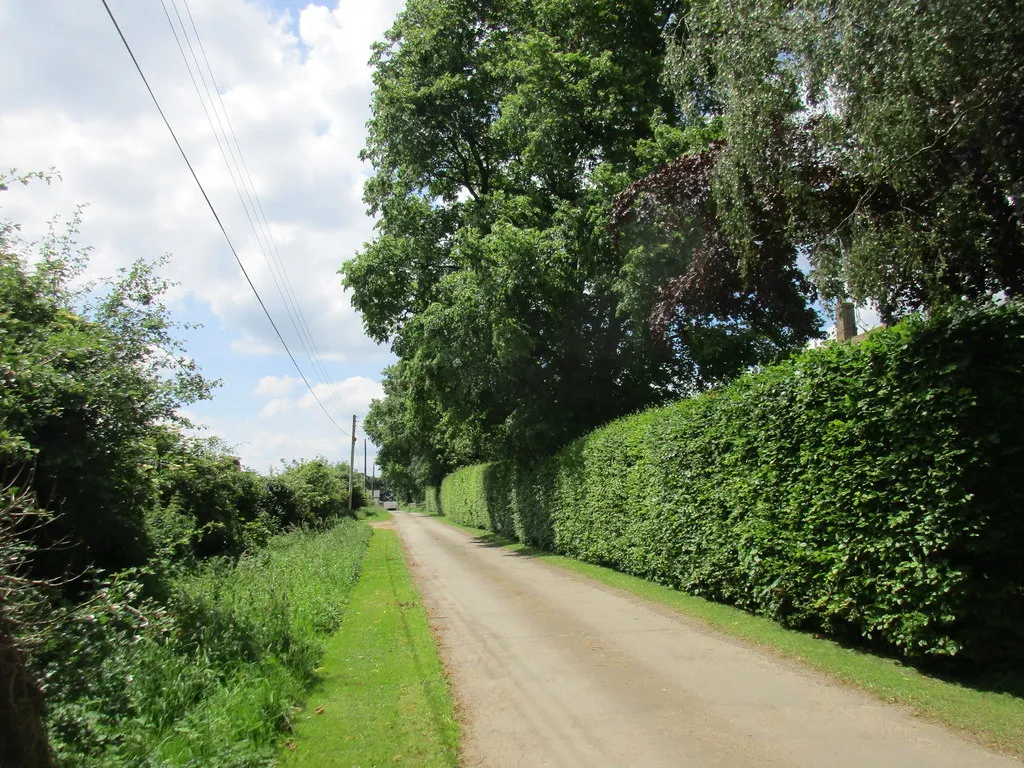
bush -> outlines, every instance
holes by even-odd
[[[305,525],[319,525],[336,517],[348,514],[348,480],[349,470],[347,464],[332,464],[323,458],[301,462],[295,461],[276,477],[295,494],[298,521]],[[353,485],[352,511],[368,505],[368,494],[363,490],[361,477],[357,476]]]
[[[274,722],[284,718],[319,654],[318,634],[335,625],[369,531],[342,526],[312,540],[299,534],[270,541],[281,529],[305,525],[327,528],[347,509],[347,470],[319,459],[268,479],[248,470],[217,441],[186,438],[179,408],[208,397],[215,383],[205,379],[174,335],[177,327],[162,299],[171,285],[157,275],[162,262],[139,261],[110,279],[81,284],[89,249],[77,246],[80,217],[77,212],[61,232],[55,226],[36,244],[22,241],[17,223],[0,219],[0,663],[0,764],[49,765],[41,721],[43,687],[49,724],[62,765],[266,765]],[[13,183],[52,178],[46,173],[0,174],[0,193]]]
[[[44,679],[51,738],[62,765],[70,767],[203,765],[208,766],[253,766],[269,764],[280,729],[286,727],[322,656],[324,637],[339,626],[349,594],[356,581],[371,529],[351,521],[342,521],[328,531],[300,531],[276,537],[264,549],[233,564],[227,559],[208,560],[196,572],[173,579],[165,603],[142,599],[140,586],[122,578],[111,583],[91,603],[73,610],[52,634],[51,644],[37,655],[40,677]]]
[[[1024,454],[1024,309],[1018,303],[948,312],[928,320],[911,319],[894,328],[874,332],[859,345],[833,344],[740,379],[726,388],[612,422],[534,466],[480,465],[461,469],[443,480],[441,495],[444,511],[452,519],[767,615],[787,625],[825,632],[839,639],[888,649],[910,659],[956,657],[981,664],[1024,659],[1024,491],[1016,474]]]
[[[162,300],[171,285],[157,275],[163,261],[138,261],[112,279],[100,280],[84,290],[80,278],[90,251],[76,244],[81,212],[76,212],[64,229],[55,226],[37,243],[27,243],[18,235],[19,225],[0,219],[0,427],[0,474],[31,476],[35,503],[53,516],[48,525],[35,528],[28,537],[38,548],[30,563],[31,575],[59,580],[95,567],[110,571],[143,566],[152,553],[145,526],[146,512],[154,505],[153,443],[180,422],[177,409],[208,397],[214,382],[206,381],[174,335],[176,325]],[[21,175],[0,173],[0,193],[11,183],[50,178],[46,173]],[[81,588],[83,579],[74,579],[73,589]]]

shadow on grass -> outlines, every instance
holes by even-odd
[[[391,518],[391,513],[381,507],[365,507],[356,511],[353,518],[360,521],[375,522],[387,521]]]
[[[982,670],[976,669],[950,669],[936,668],[931,665],[913,665],[903,662],[923,674],[951,684],[977,691],[1008,695],[1024,701],[1024,670],[1006,668]]]
[[[828,641],[845,650],[860,655],[889,661],[899,666],[916,672],[927,678],[976,692],[1006,695],[1024,701],[1024,670],[1010,665],[984,667],[963,662],[957,658],[913,659],[900,656],[889,647],[866,643],[855,638],[840,637],[822,632],[812,627],[779,625],[786,629],[816,640]],[[744,610],[727,603],[716,603],[738,610]],[[755,613],[743,611],[752,617],[767,618]]]
[[[424,505],[416,504],[407,504],[409,505],[404,505],[398,509],[394,510],[395,512],[419,514],[426,517],[437,518],[442,518],[444,517],[443,513],[439,511],[435,512],[429,512]]]

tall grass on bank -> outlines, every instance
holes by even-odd
[[[370,527],[346,519],[327,531],[290,533],[274,538],[266,548],[235,563],[225,560],[209,562],[195,572],[171,579],[166,600],[138,602],[138,584],[115,579],[100,600],[75,612],[44,655],[50,735],[62,764],[68,768],[124,766],[262,766],[270,763],[278,735],[311,682],[323,653],[325,636],[339,627],[348,596],[356,581],[370,535]]]
[[[359,581],[351,596],[350,613],[341,629],[329,639],[320,680],[308,697],[306,710],[298,716],[292,738],[281,748],[281,766],[300,768],[327,768],[331,766],[415,766],[419,768],[453,768],[458,765],[459,730],[453,711],[453,701],[430,629],[429,619],[414,587],[395,530],[376,530],[370,544]]]

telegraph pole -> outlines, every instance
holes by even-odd
[[[353,511],[353,496],[354,488],[353,484],[354,478],[353,472],[356,441],[356,415],[352,416],[352,431],[351,440],[350,461],[349,484],[349,493],[348,508],[350,515]]]

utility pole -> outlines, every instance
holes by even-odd
[[[366,490],[367,484],[367,480],[366,476],[367,474],[367,438],[364,438],[364,476],[363,478],[364,490]]]
[[[376,491],[375,482],[375,474],[376,464],[374,463],[371,467],[371,474],[372,472],[371,481],[371,498],[374,498],[372,494]]]
[[[356,416],[353,414],[352,421],[351,448],[350,453],[349,491],[348,509],[351,514],[353,511],[353,496],[354,488],[353,484],[354,478],[353,472],[354,464],[354,458],[356,442]]]

